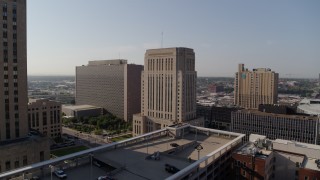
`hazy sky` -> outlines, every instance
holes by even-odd
[[[280,73],[280,77],[317,77],[320,72],[320,0],[270,0],[266,1],[248,0],[163,0],[159,1],[153,0],[50,0],[28,0],[27,14],[28,26],[28,75],[75,75],[75,66],[85,65],[90,60],[96,60],[121,58],[128,59],[128,63],[143,64],[145,50],[149,48],[161,48],[161,32],[164,32],[163,47],[185,47],[194,48],[196,55],[196,68],[199,76],[233,76],[238,63],[245,63],[249,69],[261,67],[267,67]]]

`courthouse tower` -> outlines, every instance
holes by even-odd
[[[133,127],[135,135],[153,131],[177,123],[186,122],[202,126],[203,124],[202,120],[196,118],[196,84],[197,74],[195,70],[195,54],[192,48],[164,48],[160,49],[151,49],[147,50],[145,56],[144,71],[142,72],[141,113],[133,116]]]

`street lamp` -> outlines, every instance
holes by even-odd
[[[52,175],[54,166],[53,165],[49,165],[50,170],[51,174],[50,178],[51,177],[50,179],[52,180]]]
[[[200,158],[200,152],[203,148],[200,144],[195,147],[195,148],[198,152],[198,161]]]
[[[146,137],[147,145],[147,156],[148,154],[148,137]]]
[[[90,168],[90,180],[92,180],[92,170],[93,156],[95,156],[91,153],[89,154],[90,158],[90,165],[91,163]]]

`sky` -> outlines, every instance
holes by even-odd
[[[317,78],[320,72],[320,0],[303,1],[299,0],[270,0],[266,1],[248,0],[160,0],[57,0],[27,0],[27,27],[28,75],[75,75],[75,67],[87,64],[89,60],[127,59],[128,63],[143,64],[145,49],[167,47],[186,47],[194,49],[196,56],[196,70],[199,76],[233,77],[239,63],[244,63],[247,68],[269,68],[279,73],[281,77]]]

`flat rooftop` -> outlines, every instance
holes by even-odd
[[[194,126],[187,124],[180,124],[173,127],[169,127],[125,140],[108,144],[42,162],[0,174],[0,179],[14,176],[16,177],[21,176],[24,172],[32,173],[39,176],[44,179],[50,178],[50,168],[58,169],[61,168],[65,170],[68,175],[68,179],[77,179],[76,176],[84,173],[83,165],[90,165],[91,159],[96,162],[102,165],[102,171],[94,170],[98,167],[93,168],[92,178],[95,179],[100,176],[109,174],[116,179],[120,180],[125,179],[181,179],[187,175],[193,178],[203,171],[206,166],[214,161],[224,153],[240,145],[242,138],[246,135],[237,133],[199,127]],[[165,169],[166,163],[181,170],[174,174],[169,173]],[[199,152],[196,148],[201,149]]]
[[[152,140],[146,140],[146,141],[133,146],[123,148],[95,154],[95,158],[116,168],[124,167],[126,168],[113,176],[117,179],[165,179],[172,175],[165,171],[165,164],[173,165],[179,169],[183,169],[198,160],[198,151],[194,148],[200,144],[203,148],[200,152],[200,158],[205,156],[215,150],[216,150],[229,142],[235,138],[230,138],[215,136],[208,136],[201,134],[189,134],[181,139],[175,139],[168,136]],[[160,160],[145,159],[147,156],[158,151],[160,152]],[[169,144],[172,144],[175,143],[179,145],[178,147],[173,147]]]
[[[262,112],[258,110],[253,109],[247,110],[249,109],[241,109],[243,110],[234,111],[237,112],[248,113],[250,114],[261,115],[275,117],[290,118],[294,119],[307,120],[317,120],[318,118],[319,117],[310,116],[307,114],[302,114],[304,115],[298,114],[293,114],[295,115],[287,114],[278,114],[272,113]]]
[[[98,109],[102,107],[100,107],[89,105],[63,105],[62,108],[64,108],[76,111],[77,110],[85,110],[94,109]]]

